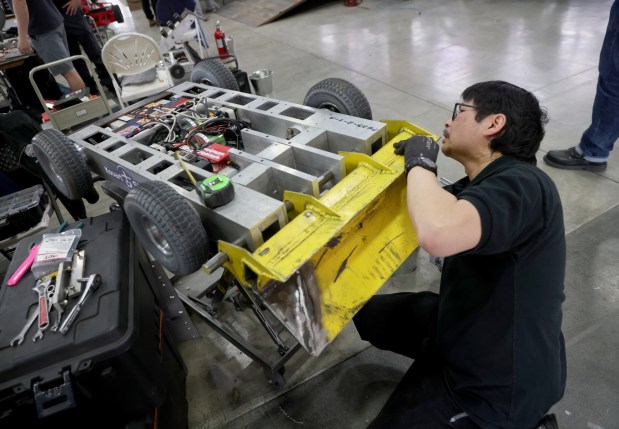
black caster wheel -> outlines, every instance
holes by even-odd
[[[284,377],[285,369],[284,367],[280,367],[277,371],[273,371],[271,368],[263,367],[263,372],[266,377],[269,384],[279,389],[284,389],[286,386],[286,382]]]

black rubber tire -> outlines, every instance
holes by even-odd
[[[88,195],[94,188],[91,173],[84,159],[72,141],[60,131],[55,129],[46,129],[36,134],[31,141],[33,151],[41,167],[53,185],[64,195],[69,199],[76,200]]]
[[[205,59],[195,64],[191,71],[190,80],[195,83],[200,83],[216,87],[238,91],[239,91],[239,85],[232,71],[222,63],[220,61]]]
[[[128,192],[123,205],[127,217],[133,229],[144,248],[169,271],[177,275],[189,274],[198,270],[206,260],[208,255],[208,243],[207,234],[198,215],[191,206],[189,202],[168,185],[158,181],[151,181],[142,183]]]
[[[114,15],[115,20],[119,23],[124,23],[124,18],[121,10],[119,6],[117,5],[112,5],[112,11]]]
[[[169,68],[169,72],[172,77],[173,78],[179,80],[177,79],[182,79],[185,75],[185,70],[183,66],[179,64],[174,64]]]
[[[371,108],[367,99],[361,90],[348,81],[337,78],[327,78],[317,83],[309,89],[305,97],[303,104],[310,107],[327,109],[335,112],[357,117],[372,120],[372,115]]]
[[[263,367],[263,372],[267,380],[268,384],[273,386],[279,390],[285,389],[286,385],[286,381],[284,375],[285,372],[284,367],[280,367],[277,371],[274,371],[269,368]]]

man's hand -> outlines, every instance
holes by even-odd
[[[22,37],[18,37],[18,41],[17,46],[20,53],[26,55],[32,54],[33,52],[32,46],[30,40],[28,36]]]
[[[405,159],[405,172],[407,176],[413,167],[418,166],[422,167],[427,170],[437,174],[436,162],[439,150],[439,145],[430,137],[417,135],[405,140],[394,143],[395,154],[404,155]]]
[[[62,6],[65,11],[66,14],[71,16],[76,14],[78,10],[81,10],[81,0],[70,0]]]

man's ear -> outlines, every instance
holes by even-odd
[[[492,114],[487,117],[486,128],[484,133],[491,138],[500,134],[503,132],[506,125],[506,116],[501,113],[497,114]]]

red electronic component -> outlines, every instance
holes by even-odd
[[[231,148],[214,143],[204,148],[202,148],[196,152],[197,155],[207,160],[213,164],[221,163],[227,160],[229,156],[228,152]]]
[[[103,2],[96,2],[89,0],[81,0],[82,9],[85,15],[87,15],[93,19],[95,24],[97,27],[106,26],[114,22],[124,23],[124,18],[119,6],[111,3]]]

